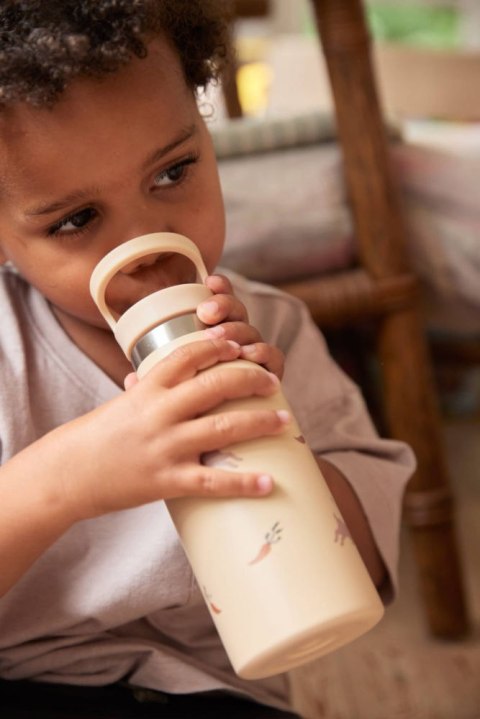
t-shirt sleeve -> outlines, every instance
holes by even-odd
[[[255,285],[249,308],[250,320],[261,332],[264,339],[280,347],[285,354],[286,361],[283,387],[296,418],[311,449],[333,465],[341,472],[356,493],[371,527],[374,538],[387,570],[388,579],[380,591],[384,603],[391,601],[396,592],[402,500],[406,485],[415,467],[414,456],[409,447],[401,442],[379,437],[368,412],[360,389],[343,371],[332,358],[323,337],[311,319],[308,309],[293,298]]]

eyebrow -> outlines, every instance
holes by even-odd
[[[150,155],[146,159],[142,165],[142,170],[144,170],[184,143],[195,135],[197,131],[197,126],[193,124],[182,130],[181,134],[170,143],[156,150]]]
[[[25,211],[24,215],[30,217],[45,215],[60,211],[74,204],[91,198],[100,192],[99,187],[90,187],[70,193],[51,203],[42,203]],[[140,166],[143,171],[181,145],[194,136],[197,130],[197,126],[193,124],[182,130],[180,134],[169,143],[153,151],[144,161]]]

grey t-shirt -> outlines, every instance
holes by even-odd
[[[135,685],[171,692],[193,692],[221,688],[245,693],[258,701],[284,708],[288,707],[288,679],[281,676],[259,681],[242,681],[232,671],[163,502],[158,502],[77,523],[49,548],[0,602],[0,676],[7,679],[31,678],[45,681],[100,685],[126,678]],[[330,358],[323,339],[302,304],[274,289],[231,275],[236,293],[248,308],[251,324],[258,328],[266,340],[278,346],[287,354],[283,387],[310,447],[340,469],[347,478],[360,499],[388,571],[389,579],[381,595],[389,601],[395,586],[402,494],[415,462],[409,449],[399,442],[378,439],[365,409],[360,392]],[[122,392],[65,334],[44,298],[10,270],[0,270],[0,303],[2,319],[0,330],[0,460],[4,462],[52,428],[84,414]]]

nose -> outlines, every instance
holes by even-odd
[[[109,238],[108,243],[111,247],[103,247],[104,252],[135,238],[154,233],[169,232],[173,231],[171,218],[165,208],[140,189],[133,187],[126,190],[125,195],[119,196],[115,215],[110,226]],[[157,252],[131,261],[118,272],[124,275],[130,275],[153,266],[157,261],[161,253]]]

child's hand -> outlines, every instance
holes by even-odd
[[[204,340],[181,347],[159,363],[138,383],[127,382],[130,387],[125,393],[84,416],[54,431],[53,446],[56,450],[56,471],[75,521],[161,499],[190,495],[215,497],[232,496],[257,496],[267,494],[272,488],[271,478],[254,472],[239,473],[201,465],[202,454],[223,448],[233,443],[257,437],[277,434],[282,431],[288,418],[285,413],[266,410],[225,411],[211,416],[200,416],[227,400],[253,396],[269,396],[278,389],[278,378],[253,364],[250,369],[221,366],[222,362],[238,358],[240,349],[236,343],[223,340]]]
[[[215,325],[204,332],[207,337],[227,339],[236,341],[241,347],[239,356],[262,365],[281,379],[284,368],[284,358],[282,352],[277,348],[263,342],[260,334],[255,328],[248,324],[248,316],[245,306],[233,295],[233,291],[230,281],[223,275],[211,275],[206,280],[206,284],[215,296],[199,305],[197,312],[200,320],[206,324]]]

